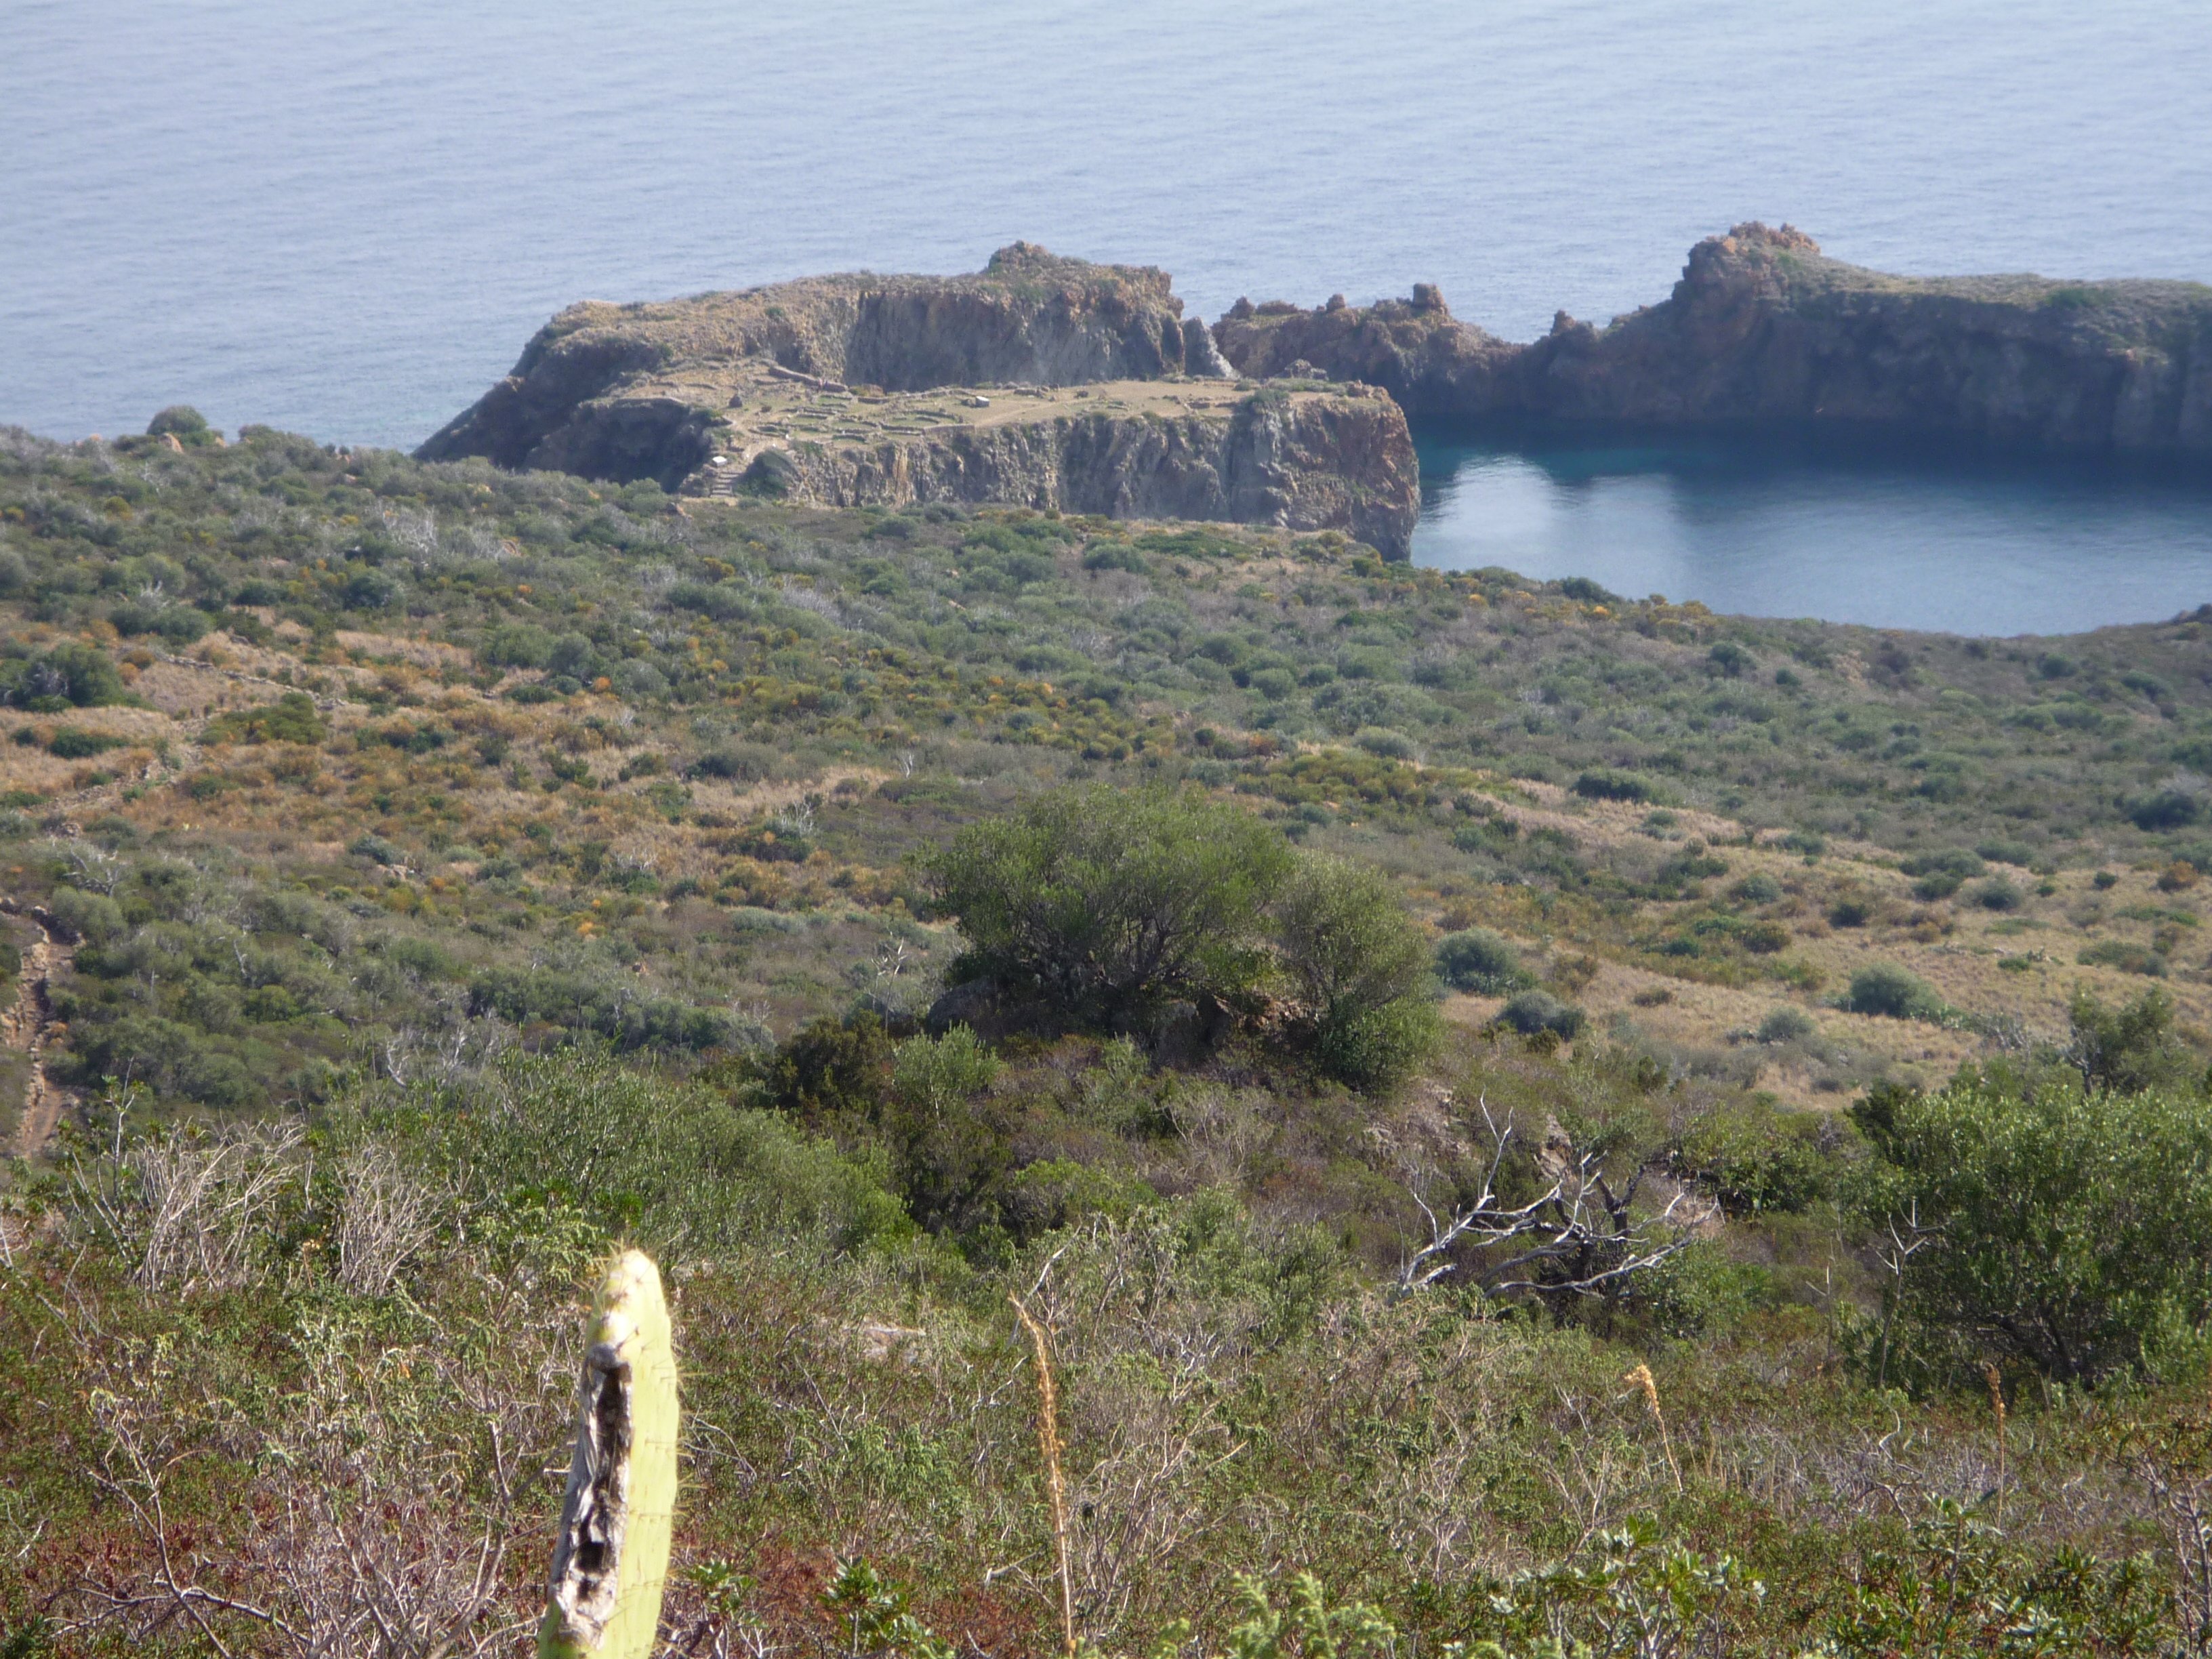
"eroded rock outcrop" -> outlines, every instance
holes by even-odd
[[[998,501],[1129,518],[1170,516],[1345,531],[1396,558],[1407,556],[1418,503],[1418,472],[1401,410],[1370,388],[1235,389],[1210,331],[1183,312],[1164,271],[1060,258],[1028,244],[1013,244],[972,276],[837,276],[657,305],[581,304],[562,312],[529,343],[514,372],[416,452],[427,460],[480,456],[504,466],[547,468],[623,482],[651,477],[670,489],[721,495],[742,487],[831,504]]]
[[[1226,360],[1245,375],[1289,374],[1301,362],[1334,378],[1356,378],[1386,388],[1417,416],[1510,417],[1668,425],[1796,425],[1929,435],[2009,447],[2212,457],[2212,287],[2172,282],[2059,283],[2029,276],[1910,279],[1828,259],[1809,236],[1753,222],[1698,244],[1670,298],[1598,328],[1560,314],[1545,339],[1517,346],[1454,318],[1435,290],[1417,286],[1413,299],[1364,307],[1238,305],[1214,328]]]
[[[1418,504],[1418,465],[1403,414],[1390,398],[1367,386],[1328,391],[1197,387],[1188,382],[1113,382],[1084,389],[1079,397],[1048,389],[995,393],[987,410],[929,409],[926,399],[885,398],[872,405],[823,393],[831,422],[865,421],[867,429],[833,425],[828,441],[784,434],[723,456],[707,472],[708,490],[729,476],[741,487],[837,506],[900,506],[927,501],[1000,502],[1121,518],[1222,520],[1309,531],[1340,529],[1395,558],[1407,556]]]
[[[482,456],[506,467],[539,467],[674,483],[704,459],[703,429],[688,411],[715,408],[748,365],[764,361],[819,380],[899,391],[1012,382],[1055,386],[1183,374],[1194,343],[1165,271],[1061,258],[1018,242],[996,252],[983,272],[948,277],[846,273],[652,305],[584,301],[562,311],[530,341],[512,372],[416,452],[426,460]],[[1210,340],[1198,349],[1208,365],[1219,362]]]

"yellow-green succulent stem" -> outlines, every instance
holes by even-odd
[[[586,1327],[575,1443],[538,1644],[540,1659],[648,1659],[653,1649],[666,1572],[676,1491],[679,1409],[671,1324],[656,1266],[641,1252],[629,1249],[611,1264],[599,1290]]]

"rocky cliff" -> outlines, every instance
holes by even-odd
[[[763,361],[818,379],[896,391],[1010,382],[1054,386],[1225,371],[1202,325],[1188,328],[1165,271],[1058,258],[1019,242],[996,252],[983,272],[951,277],[843,274],[658,304],[581,303],[562,311],[532,339],[512,372],[416,452],[426,460],[482,456],[507,467],[532,466],[674,483],[704,459],[703,429],[693,410],[720,406],[713,393],[744,367]]]
[[[1000,501],[1125,517],[1210,519],[1346,532],[1395,557],[1406,556],[1418,502],[1418,473],[1402,412],[1368,387],[1230,390],[1216,343],[1154,268],[1094,265],[1018,243],[997,253],[982,273],[953,277],[837,276],[659,305],[581,304],[562,312],[532,339],[513,372],[417,451],[426,460],[469,457],[711,495],[758,489],[836,505]]]
[[[1417,286],[1413,300],[1352,308],[1338,299],[1316,310],[1240,301],[1214,328],[1224,358],[1249,376],[1314,371],[1384,386],[1415,416],[1526,418],[1673,425],[1790,425],[1931,436],[2011,447],[2212,457],[2212,287],[2170,282],[2057,283],[2030,276],[1929,279],[1894,276],[1830,259],[1802,233],[1750,223],[1697,245],[1670,298],[1598,328],[1560,314],[1545,339],[1518,346],[1455,319],[1434,289]]]
[[[1366,386],[1319,392],[1267,387],[1212,398],[1193,392],[1187,383],[1120,383],[1090,387],[1081,399],[1042,391],[994,395],[991,416],[963,421],[937,417],[921,429],[908,429],[894,398],[870,431],[835,430],[825,440],[781,434],[741,453],[713,458],[701,483],[708,492],[743,488],[839,506],[898,506],[935,501],[1006,503],[1127,519],[1182,519],[1272,525],[1298,531],[1339,529],[1395,558],[1407,557],[1419,500],[1416,460],[1403,414],[1389,398]]]

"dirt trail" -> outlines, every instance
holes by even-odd
[[[44,918],[33,910],[27,917],[39,930],[40,939],[22,957],[14,1005],[0,1015],[0,1036],[9,1048],[27,1054],[29,1066],[22,1108],[10,1152],[22,1158],[35,1157],[52,1137],[69,1097],[48,1078],[42,1060],[53,1023],[50,991],[52,978],[69,966],[70,951]],[[0,908],[11,914],[24,915],[11,901],[0,901]]]

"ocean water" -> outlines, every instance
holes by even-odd
[[[2212,600],[2212,481],[2160,468],[1896,452],[1825,453],[1802,444],[1648,437],[1500,444],[1431,433],[1420,441],[1424,508],[1413,540],[1415,562],[1455,570],[1498,566],[1540,579],[1584,575],[1628,598],[1698,599],[1725,611],[1992,635],[2065,633],[2167,617]]]
[[[1556,307],[1598,319],[1664,295],[1691,241],[1748,216],[1796,222],[1839,257],[1911,272],[2033,269],[2057,276],[2212,275],[2212,9],[2189,0],[1414,0],[1370,9],[1288,1],[1194,6],[1150,0],[825,0],[775,8],[671,0],[644,9],[556,0],[391,0],[347,9],[289,0],[0,0],[0,419],[63,437],[137,428],[163,404],[190,400],[225,428],[255,420],[343,441],[412,445],[476,397],[550,313],[578,297],[652,298],[839,269],[967,270],[1016,237],[1093,258],[1163,264],[1206,317],[1239,296],[1367,300],[1437,281],[1459,314],[1519,338],[1540,331]],[[2109,514],[2092,492],[1966,538],[1990,558],[2031,546],[2036,581],[2099,539]],[[1422,541],[1504,510],[1547,465],[1437,477],[1440,518]],[[1736,556],[1690,547],[1675,568],[1723,609],[1759,603],[1758,531],[1741,518]],[[1991,491],[1955,490],[1917,518],[1881,505],[1908,485],[1869,479],[1859,511],[1892,514],[1895,535],[1944,535]],[[1707,521],[1670,507],[1634,535],[1587,543],[1589,574],[1638,557]],[[1830,556],[1807,514],[1788,557]],[[1600,483],[1613,518],[1632,517],[1638,489]],[[1504,562],[1547,556],[1536,533]]]

